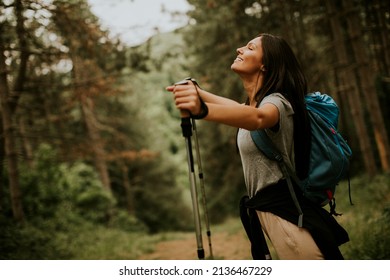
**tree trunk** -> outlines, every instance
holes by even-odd
[[[28,164],[29,168],[33,168],[34,167],[34,163],[33,158],[34,157],[33,146],[31,142],[30,143],[30,139],[27,134],[25,121],[22,117],[20,120],[19,118],[19,130],[21,141],[22,147],[23,145],[24,152],[26,159],[26,163]]]
[[[4,44],[0,35],[0,96],[2,120],[3,129],[4,145],[5,157],[8,164],[8,169],[9,185],[11,197],[11,203],[14,219],[19,222],[24,222],[24,213],[22,205],[21,194],[19,183],[19,175],[17,153],[15,132],[14,130],[15,126],[13,125],[12,116],[9,100],[9,95],[10,95],[7,77],[7,70],[4,53]]]
[[[389,144],[387,134],[382,115],[382,112],[379,103],[378,98],[374,84],[375,79],[371,73],[375,72],[371,69],[370,64],[367,60],[368,55],[364,50],[361,28],[356,13],[349,13],[347,20],[349,32],[348,32],[351,37],[351,41],[356,63],[358,67],[357,72],[359,78],[361,90],[368,108],[368,114],[371,120],[382,169],[383,171],[388,172],[390,171],[390,167],[389,163],[390,159],[389,152]],[[353,3],[349,0],[344,0],[346,11],[353,11]]]
[[[134,197],[134,192],[131,187],[128,171],[129,171],[128,167],[124,161],[123,161],[119,164],[121,164],[122,176],[123,181],[122,183],[125,191],[126,201],[126,206],[127,210],[130,215],[134,215],[135,214]]]
[[[356,84],[356,78],[351,74],[353,74],[348,68],[348,57],[346,49],[345,42],[342,32],[343,27],[339,19],[340,15],[337,11],[334,0],[327,0],[326,3],[332,31],[334,42],[333,41],[336,57],[339,65],[336,70],[337,76],[340,83],[338,89],[340,95],[344,100],[348,100],[350,107],[352,118],[355,122],[360,148],[363,157],[365,169],[371,177],[377,173],[373,152],[370,143],[363,113],[364,112],[360,96]]]
[[[27,63],[30,55],[27,44],[27,40],[28,36],[24,26],[24,19],[23,14],[25,9],[24,8],[21,0],[15,0],[15,6],[16,26],[16,30],[20,51],[20,59],[17,73],[16,78],[13,85],[13,91],[9,93],[8,99],[10,111],[11,115],[14,113],[17,107],[19,99],[23,91],[27,72]]]
[[[93,112],[93,108],[92,101],[90,97],[83,95],[85,96],[81,96],[81,106],[83,113],[89,139],[90,146],[93,152],[94,158],[94,164],[98,172],[101,179],[103,185],[107,190],[111,190],[111,185],[105,156],[105,152],[99,132],[98,126],[97,125],[98,123]]]
[[[390,9],[390,4],[388,1],[376,0],[369,0],[366,5],[371,9],[367,12],[374,20],[373,25],[371,30],[371,34],[374,39],[374,49],[378,55],[379,71],[388,78],[390,74],[390,41],[389,34],[390,30],[389,25],[388,13]],[[390,81],[386,81],[389,83]]]
[[[3,185],[4,179],[5,157],[6,159],[4,147],[5,145],[4,137],[0,137],[0,215],[2,214],[5,209],[4,205],[5,199],[5,195],[4,189],[5,191],[5,186]],[[0,114],[0,120],[1,118],[0,125],[0,135],[4,135],[3,131],[2,118],[2,114]],[[3,86],[0,86],[0,91],[2,87]],[[1,103],[1,98],[0,100],[0,105]]]

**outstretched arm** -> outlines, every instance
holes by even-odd
[[[166,88],[169,91],[173,92],[176,106],[180,110],[185,110],[191,112],[191,114],[196,115],[201,112],[201,103],[200,98],[205,102],[208,109],[208,114],[204,119],[206,120],[220,123],[235,127],[242,128],[249,130],[254,130],[262,128],[267,128],[275,126],[279,120],[279,112],[276,106],[268,103],[258,108],[241,104],[233,100],[213,94],[197,87],[191,82],[186,85],[182,85],[170,86]]]

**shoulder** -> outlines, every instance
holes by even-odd
[[[294,113],[290,102],[280,93],[272,93],[264,98],[260,103],[259,107],[263,106],[265,104],[270,103],[274,105],[278,108],[279,112],[284,112],[288,115],[292,114]]]

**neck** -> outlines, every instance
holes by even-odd
[[[249,79],[242,78],[243,86],[248,96],[250,106],[256,106],[256,102],[257,103],[255,99],[256,93],[261,89],[263,82],[263,75],[262,75],[259,73],[255,78]]]

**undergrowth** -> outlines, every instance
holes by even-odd
[[[137,259],[144,254],[152,252],[157,243],[164,240],[174,240],[180,237],[180,233],[163,232],[151,235],[141,227],[136,228],[137,223],[129,223],[126,227],[120,225],[124,223],[120,221],[113,225],[98,224],[84,219],[76,215],[71,215],[63,209],[50,218],[40,219],[36,217],[32,222],[27,222],[23,225],[15,225],[12,221],[0,217],[0,259],[51,259],[106,260]],[[377,260],[390,259],[390,195],[390,175],[380,175],[373,178],[363,177],[353,178],[350,183],[353,205],[350,205],[348,197],[348,182],[342,182],[336,191],[337,210],[343,214],[336,219],[349,233],[350,241],[340,247],[346,260]],[[242,228],[238,217],[233,219],[228,219],[225,223],[217,225],[211,225],[213,232],[236,232]]]

